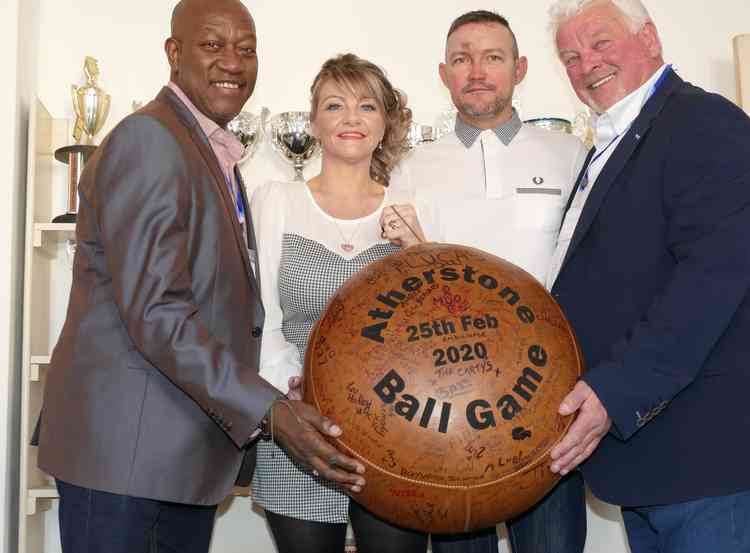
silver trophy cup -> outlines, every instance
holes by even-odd
[[[546,130],[557,131],[568,133],[572,133],[572,123],[567,119],[555,117],[545,117],[539,118],[525,120],[524,123],[533,125]]]
[[[233,133],[242,144],[244,148],[243,156],[238,162],[242,163],[252,157],[262,139],[261,117],[246,111],[242,111],[233,119],[227,125],[227,129]]]
[[[319,140],[312,136],[310,126],[310,112],[296,111],[278,113],[272,117],[264,127],[274,149],[286,160],[293,165],[295,172],[295,181],[304,181],[303,172],[304,165],[317,155],[320,150]]]

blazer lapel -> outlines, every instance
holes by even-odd
[[[164,87],[157,98],[167,102],[172,107],[183,122],[191,130],[189,134],[212,174],[214,183],[223,201],[226,216],[232,225],[233,231],[251,286],[257,290],[257,285],[240,224],[237,215],[234,201],[230,194],[228,185],[207,137],[190,111],[168,87]],[[240,186],[245,201],[244,186]]]
[[[671,69],[667,69],[668,73],[663,83],[646,103],[607,161],[597,178],[586,201],[561,268],[561,272],[589,230],[599,211],[608,192],[639,145],[649,132],[654,120],[661,112],[667,100],[674,90],[685,83]],[[583,174],[579,175],[579,181]]]

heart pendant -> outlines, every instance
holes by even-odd
[[[342,250],[348,253],[352,251],[353,251],[354,247],[353,244],[347,243],[342,243],[340,246]]]

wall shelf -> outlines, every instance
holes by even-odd
[[[75,223],[35,223],[33,227],[33,246],[37,248],[42,246],[43,240],[43,233],[48,232],[58,232],[75,233]]]
[[[26,506],[26,515],[28,516],[37,514],[39,509],[38,500],[49,500],[58,499],[59,497],[57,490],[54,486],[45,486],[47,487],[32,488],[28,490]]]
[[[31,356],[29,365],[29,373],[28,377],[30,381],[37,382],[40,380],[40,366],[47,366],[50,362],[50,356]]]

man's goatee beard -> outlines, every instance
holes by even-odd
[[[508,104],[506,101],[499,100],[487,105],[483,109],[475,110],[470,104],[462,104],[459,108],[462,113],[467,116],[479,119],[496,117],[498,115],[505,109]]]

